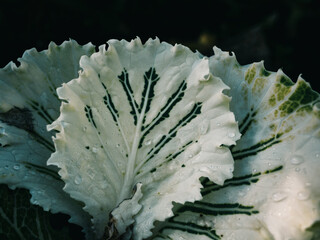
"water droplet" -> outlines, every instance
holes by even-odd
[[[116,146],[118,149],[120,146],[119,142]]]
[[[304,163],[304,160],[302,156],[298,155],[293,155],[295,156],[292,156],[290,160],[291,164],[296,165],[298,165],[302,163],[303,161]]]
[[[205,120],[201,123],[200,128],[200,134],[203,135],[207,133],[209,126],[209,121],[207,120]]]
[[[306,182],[305,185],[306,187],[310,187],[311,185],[311,183],[310,182]]]
[[[222,123],[219,123],[215,124],[219,127],[221,124]]]
[[[150,145],[152,141],[150,139],[146,141],[145,144],[147,146],[149,146]]]
[[[14,171],[15,170],[19,170],[20,168],[20,166],[21,165],[17,164],[13,166]]]
[[[97,153],[98,152],[98,148],[94,147],[92,147],[92,151],[93,153]]]
[[[287,199],[287,194],[283,192],[276,192],[278,193],[274,193],[272,196],[273,201],[278,202],[284,200],[286,197]]]
[[[197,224],[201,226],[205,225],[205,221],[202,219],[201,219],[197,221]]]
[[[44,191],[43,190],[39,190],[38,192],[37,190],[37,194],[42,195],[44,194]]]
[[[93,170],[89,168],[87,171],[88,176],[92,179],[94,178],[95,174]]]
[[[189,154],[188,157],[191,158],[193,157],[193,154]]]
[[[314,157],[319,158],[320,156],[320,154],[318,153],[314,155],[316,156]]]
[[[302,200],[307,200],[310,196],[310,192],[307,190],[303,190],[305,191],[298,192],[297,197],[298,199],[304,201]]]
[[[272,163],[269,162],[268,165],[269,167],[272,166]]]
[[[77,175],[74,180],[74,183],[78,185],[79,184],[83,181],[82,180],[81,176]]]
[[[36,200],[32,199],[30,200],[32,204],[37,205],[40,203]]]
[[[296,167],[295,170],[296,172],[300,172],[302,170],[298,167]]]
[[[231,132],[232,133],[228,133],[228,137],[230,138],[234,138],[235,137],[235,133]]]
[[[83,127],[83,131],[86,132],[87,131],[87,127]]]

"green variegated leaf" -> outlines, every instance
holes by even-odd
[[[46,131],[46,125],[52,122],[59,114],[60,101],[56,94],[55,89],[63,83],[78,76],[80,55],[89,55],[95,50],[91,44],[80,46],[74,41],[68,41],[59,46],[51,43],[48,50],[38,52],[34,49],[26,51],[19,61],[21,65],[18,67],[12,62],[0,71],[0,183],[8,184],[10,188],[19,187],[29,189],[32,196],[31,202],[41,206],[46,210],[50,210],[54,213],[62,212],[72,216],[70,221],[78,224],[87,229],[90,225],[90,216],[82,210],[83,204],[70,198],[68,194],[63,191],[64,184],[57,172],[57,168],[53,166],[47,166],[47,160],[55,149],[51,138],[53,134]]]
[[[215,55],[210,60],[210,70],[213,75],[219,77],[231,88],[227,94],[232,97],[230,107],[239,122],[239,126],[242,137],[232,149],[235,162],[234,177],[225,181],[224,185],[220,186],[206,179],[202,179],[203,188],[201,192],[204,198],[200,201],[183,205],[176,204],[174,209],[175,215],[164,223],[158,223],[152,239],[194,239],[196,233],[196,239],[227,239],[244,240],[267,239],[283,240],[294,239],[315,239],[319,236],[320,176],[320,99],[319,94],[313,91],[309,85],[300,77],[295,84],[280,70],[276,73],[266,71],[261,62],[241,67],[233,56],[214,47]]]
[[[56,91],[63,101],[59,118],[47,128],[59,131],[54,139],[56,150],[47,163],[60,167],[59,174],[66,183],[65,189],[72,197],[85,203],[85,210],[93,216],[93,223],[98,236],[103,235],[107,231],[116,233],[112,237],[122,234],[125,229],[133,234],[134,239],[140,239],[150,236],[154,220],[161,221],[171,216],[172,201],[182,203],[201,199],[199,178],[205,176],[217,184],[223,184],[225,179],[232,177],[233,161],[230,151],[226,146],[234,144],[239,135],[233,114],[228,110],[230,99],[221,92],[228,87],[218,78],[209,73],[209,60],[198,56],[187,48],[180,45],[172,46],[158,40],[148,40],[144,45],[138,38],[130,42],[111,40],[107,51],[103,45],[98,52],[89,57],[82,57],[79,64],[83,69],[78,79],[72,80]],[[139,196],[133,195],[132,190],[139,183],[141,190],[136,192]],[[119,227],[112,231],[119,221],[131,225]],[[121,214],[128,206],[133,206],[127,213]],[[119,204],[119,208],[112,213],[112,220],[108,216]],[[109,229],[105,230],[110,219]]]

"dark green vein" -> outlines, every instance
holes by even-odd
[[[250,215],[259,213],[259,211],[255,210],[253,206],[245,206],[238,203],[230,203],[216,204],[199,201],[197,201],[193,203],[187,202],[183,205],[177,210],[177,213],[190,212],[191,212],[204,215],[210,215],[214,216],[223,215],[228,215],[241,214]]]
[[[184,153],[185,148],[192,143],[194,142],[192,141],[191,141],[179,148],[177,152],[172,153],[165,157],[165,162],[151,169],[150,172],[151,173],[155,172],[159,167],[163,166],[163,164],[170,162],[180,155],[183,151]],[[185,167],[184,163],[182,166],[183,167]]]
[[[164,232],[165,229],[171,229],[178,230],[186,232],[193,234],[200,235],[204,235],[214,240],[219,240],[220,238],[221,237],[217,235],[215,230],[210,227],[198,225],[198,224],[187,222],[189,223],[174,220],[173,218],[170,218],[166,223],[160,230],[160,232]]]
[[[138,110],[140,114],[141,113],[145,99],[146,97],[147,99],[146,107],[145,111],[145,114],[149,111],[152,99],[153,99],[154,95],[154,88],[156,84],[160,78],[157,74],[155,68],[153,68],[151,67],[144,75],[144,89],[142,93],[142,99]],[[143,121],[144,123],[145,119],[145,117]],[[149,88],[149,92],[148,90]],[[148,95],[147,93],[148,91]]]
[[[48,141],[47,139],[43,137],[33,130],[27,130],[27,132],[31,135],[32,139],[36,141],[45,147],[51,152],[54,152],[55,150],[55,148],[52,142]]]
[[[240,132],[242,135],[243,136],[247,131],[253,122],[254,120],[255,115],[256,117],[257,111],[253,112],[253,108],[251,108],[251,112],[246,115],[246,116],[243,120],[239,125],[239,128]]]
[[[120,75],[118,77],[120,82],[126,94],[127,98],[128,101],[131,107],[131,109],[130,113],[133,117],[134,121],[134,125],[137,125],[137,114],[139,113],[135,112],[139,109],[139,107],[134,98],[133,91],[130,84],[129,79],[128,73],[127,72],[125,68]]]
[[[218,185],[212,182],[207,178],[202,179],[201,182],[204,188],[200,190],[203,197],[204,196],[210,193],[227,187],[231,187],[245,185],[250,185],[259,181],[259,176],[272,173],[279,171],[284,168],[282,167],[284,166],[278,166],[278,167],[264,171],[265,172],[259,172],[246,175],[237,177],[234,177],[225,181],[223,185]]]
[[[51,93],[59,102],[61,101],[58,96],[56,92],[57,87],[55,85],[54,81],[52,81],[52,80],[48,75],[46,79],[47,80],[49,89]]]
[[[233,151],[232,150],[232,154],[234,158],[234,160],[240,160],[246,157],[250,156],[255,155],[259,152],[263,151],[268,148],[272,146],[281,142],[281,140],[279,139],[282,135],[283,134],[278,134],[266,140],[261,141],[258,143],[247,148],[239,150]]]
[[[142,126],[142,131],[145,130],[145,131],[142,136],[139,144],[139,148],[141,147],[143,142],[145,138],[155,126],[159,124],[167,118],[168,118],[171,111],[175,105],[183,99],[184,94],[187,87],[185,80],[179,85],[179,86],[177,90],[173,93],[166,103],[162,108],[157,115],[151,122],[151,123],[146,126]]]
[[[45,167],[40,166],[32,163],[27,162],[23,162],[21,163],[25,164],[26,168],[37,171],[37,172],[42,173],[48,175],[57,180],[63,182],[63,181],[58,174],[58,173]]]
[[[113,119],[116,125],[118,125],[118,121],[119,115],[118,111],[115,106],[109,93],[107,89],[107,88],[103,82],[101,82],[102,85],[106,92],[106,94],[103,98],[103,101],[106,106],[110,112]]]
[[[86,114],[87,120],[88,118],[89,123],[92,123],[95,128],[97,129],[97,126],[94,120],[91,107],[87,105],[84,107],[84,110]]]
[[[171,139],[175,137],[179,129],[187,124],[199,114],[201,113],[201,109],[202,103],[198,102],[200,103],[195,103],[195,104],[190,112],[184,117],[169,131],[167,135],[162,136],[162,137],[159,141],[155,146],[155,147],[150,150],[147,155],[148,156],[146,161],[148,161],[154,157],[165,145],[171,141]]]
[[[47,122],[45,123],[51,124],[54,120],[49,114],[46,110],[42,105],[35,101],[30,99],[28,102],[28,103],[35,112],[42,118]]]
[[[51,152],[54,152],[55,150],[53,143],[42,136],[35,131],[33,122],[32,111],[26,108],[22,109],[15,107],[4,113],[0,113],[0,120],[9,125],[22,129],[28,133],[31,137],[31,138],[45,147]],[[42,129],[40,125],[38,129]]]
[[[168,162],[172,161],[173,160],[183,152],[184,152],[186,147],[193,143],[193,141],[190,141],[178,149],[178,151],[174,153],[170,154],[169,155],[165,157],[165,161]]]

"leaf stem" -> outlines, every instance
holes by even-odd
[[[119,196],[117,202],[118,204],[122,202],[125,199],[131,197],[132,188],[134,184],[135,166],[136,161],[136,157],[140,140],[141,136],[141,129],[143,122],[146,109],[148,102],[148,97],[145,97],[144,100],[142,109],[140,115],[138,115],[138,121],[136,126],[135,135],[131,149],[128,159],[128,163],[126,169],[123,185]],[[151,83],[151,78],[149,78],[148,81],[148,85],[147,90],[145,96],[150,96],[149,95],[149,94]]]

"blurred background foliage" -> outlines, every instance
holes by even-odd
[[[138,36],[144,41],[151,37],[158,37],[163,41],[171,43],[181,43],[206,55],[212,55],[212,47],[216,45],[224,50],[234,51],[240,64],[247,64],[256,61],[264,60],[267,69],[274,71],[281,68],[294,82],[300,74],[311,83],[315,90],[320,91],[318,72],[318,58],[320,51],[319,39],[320,9],[318,5],[319,0],[196,0],[175,1],[171,0],[112,0],[108,1],[88,0],[0,0],[0,68],[22,56],[24,51],[34,47],[39,51],[46,49],[51,40],[60,45],[64,41],[71,38],[82,44],[90,42],[97,46],[104,44],[107,40],[112,38],[129,40]],[[75,235],[72,239],[83,239],[80,229],[70,225]],[[55,215],[52,222],[66,222],[67,217],[62,215]]]
[[[1,0],[0,11],[0,67],[4,67],[9,61],[14,60],[21,56],[25,50],[35,47],[39,50],[46,49],[51,40],[59,44],[70,38],[77,40],[81,45],[91,41],[97,47],[112,38],[129,40],[138,36],[144,41],[151,37],[158,37],[163,41],[174,43],[181,43],[206,55],[212,55],[212,46],[216,45],[224,50],[234,51],[240,64],[246,64],[255,61],[265,60],[265,65],[268,70],[276,71],[279,67],[294,80],[302,73],[306,80],[313,83],[315,89],[320,90],[315,84],[317,80],[318,55],[320,51],[318,30],[319,30],[320,9],[317,0],[194,0],[175,1],[171,0],[109,0],[102,1],[90,0]]]

